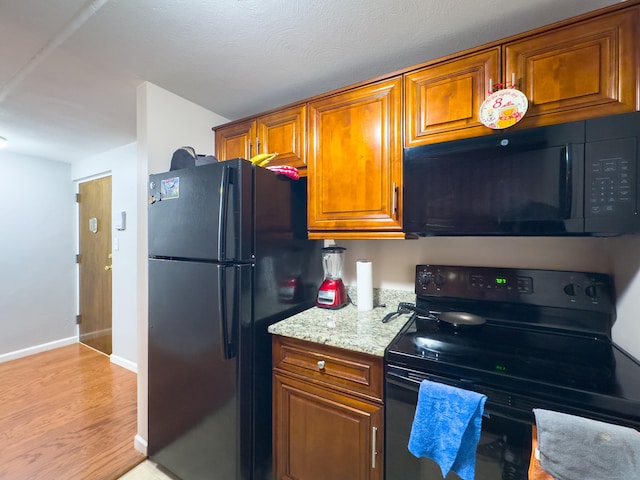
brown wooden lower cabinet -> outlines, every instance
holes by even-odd
[[[381,401],[374,401],[356,392],[347,392],[342,382],[338,382],[335,389],[331,387],[331,381],[318,380],[317,372],[311,372],[308,378],[300,374],[300,346],[305,343],[296,341],[294,350],[286,350],[288,339],[283,340],[274,336],[274,406],[273,411],[274,433],[274,478],[278,480],[382,480],[384,476],[383,453],[384,430],[384,411]],[[332,363],[337,362],[338,376],[345,371],[340,368],[349,365],[361,365],[368,355],[359,354],[355,362],[349,351],[346,358],[341,358],[337,349],[318,346],[317,350],[309,351],[309,358],[317,358],[321,365],[317,369],[332,376]],[[292,371],[287,372],[287,359],[277,358],[280,354],[286,357],[294,352]],[[381,359],[371,357],[374,367],[371,371],[380,374]]]
[[[276,479],[309,480],[331,480],[342,479],[365,480],[382,479],[382,435],[383,415],[381,406],[346,396],[284,376],[275,374],[275,421],[275,457]]]

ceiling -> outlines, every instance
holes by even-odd
[[[7,151],[58,161],[73,162],[136,141],[136,87],[146,80],[231,120],[259,112],[547,24],[618,2],[609,0],[179,0],[0,0],[0,135],[8,139]]]

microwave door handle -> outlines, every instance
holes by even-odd
[[[574,160],[572,153],[572,144],[565,144],[564,167],[564,189],[565,194],[563,200],[562,211],[561,213],[563,218],[567,219],[571,217],[573,193],[573,169],[572,163]]]

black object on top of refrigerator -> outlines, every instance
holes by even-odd
[[[184,480],[220,478],[227,480],[265,480],[272,476],[271,444],[271,340],[266,328],[271,324],[314,305],[316,291],[322,279],[320,264],[321,242],[308,240],[306,228],[306,179],[292,180],[240,159],[151,175],[149,181],[148,231],[149,237],[149,299],[148,452],[150,457],[165,469]]]

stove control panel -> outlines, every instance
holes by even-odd
[[[473,289],[492,291],[490,290],[507,292],[516,291],[521,294],[533,294],[533,280],[529,277],[514,276],[502,274],[495,275],[495,276],[479,274],[471,274],[469,278],[469,287]]]
[[[613,304],[611,280],[609,276],[597,273],[565,271],[480,267],[445,266],[441,265],[416,265],[415,292],[418,296],[435,297],[447,297],[463,299],[519,303],[609,312]]]

